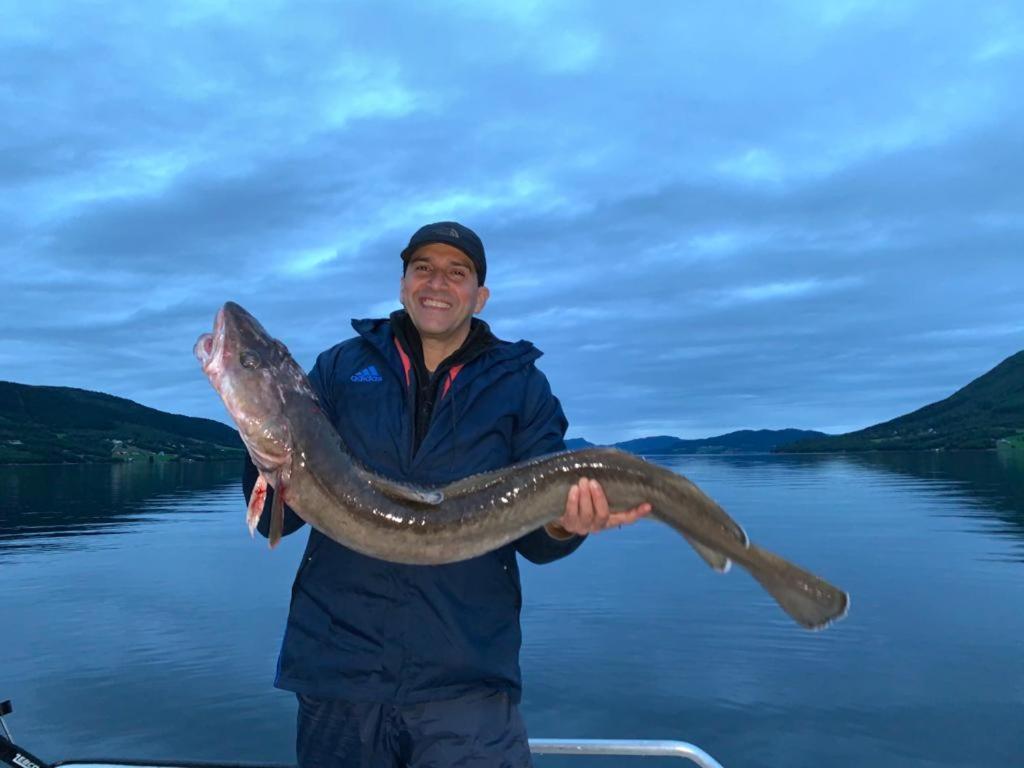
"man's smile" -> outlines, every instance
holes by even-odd
[[[451,309],[453,304],[444,300],[424,297],[420,299],[420,305],[426,308],[446,310]]]

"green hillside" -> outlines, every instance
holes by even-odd
[[[901,417],[852,433],[796,442],[779,448],[777,452],[849,452],[887,450],[921,450],[994,449],[999,441],[1024,433],[1024,350],[1008,358],[949,397]]]
[[[0,381],[0,464],[25,463],[74,463],[148,461],[241,459],[244,449],[236,430],[216,421],[172,414],[143,406],[129,400],[101,393],[65,387],[32,386]]]

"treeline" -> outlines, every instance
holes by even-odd
[[[0,381],[0,463],[77,463],[186,460],[203,461],[242,458],[244,449],[236,431],[217,421],[172,414],[146,407],[126,399],[80,389],[24,385]]]

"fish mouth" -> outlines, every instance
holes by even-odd
[[[219,372],[220,363],[224,346],[225,336],[225,314],[223,306],[217,313],[215,318],[213,332],[201,334],[194,346],[194,355],[199,361],[204,372],[212,378]]]

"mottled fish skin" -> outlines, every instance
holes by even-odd
[[[724,510],[685,477],[620,450],[592,448],[551,454],[488,473],[471,476],[440,488],[417,488],[375,475],[354,461],[320,408],[305,375],[281,343],[271,338],[255,319],[240,306],[229,301],[217,314],[213,333],[200,336],[194,350],[213,386],[219,392],[263,478],[276,490],[271,526],[271,546],[279,540],[284,502],[307,522],[329,537],[363,554],[399,563],[438,564],[463,560],[491,551],[561,517],[569,488],[583,476],[599,481],[613,508],[628,508],[645,501],[652,504],[651,516],[678,530],[710,566],[724,572],[732,561],[746,569],[800,625],[818,629],[845,615],[850,601],[846,593],[783,559],[751,544],[745,532]]]

